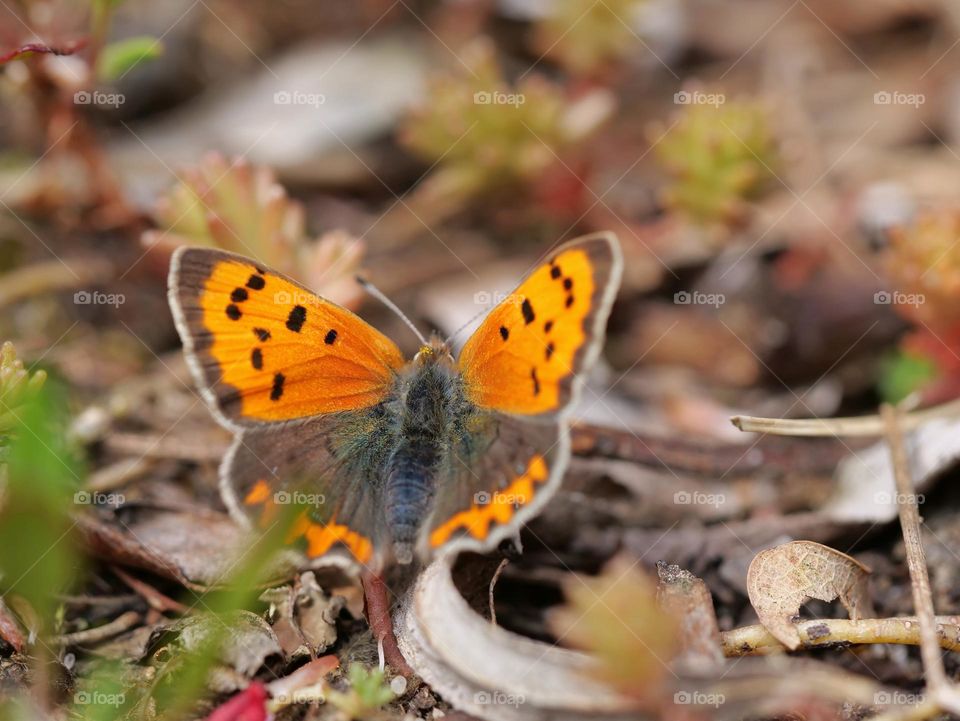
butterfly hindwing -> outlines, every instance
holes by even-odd
[[[440,548],[482,550],[490,549],[536,514],[559,484],[569,459],[569,441],[566,429],[557,423],[536,423],[497,412],[477,411],[471,415],[468,431],[454,441],[438,472],[433,512],[424,527],[420,554],[426,555]]]
[[[381,568],[384,560],[379,552],[384,546],[383,504],[379,496],[380,478],[391,444],[395,442],[395,429],[378,407],[353,411],[345,411],[282,424],[269,424],[239,432],[221,467],[221,493],[233,516],[265,529],[280,517],[285,507],[296,506],[294,522],[288,533],[288,544],[299,546],[308,558],[347,558],[369,567]]]
[[[206,397],[221,420],[232,427],[256,425],[261,422],[281,421],[372,406],[382,400],[391,387],[404,359],[396,345],[353,313],[319,297],[283,275],[268,270],[241,256],[206,248],[180,248],[172,259],[169,283],[170,302],[191,367]]]
[[[579,384],[579,374],[597,355],[612,302],[619,286],[622,264],[618,242],[612,234],[602,233],[578,239],[562,246],[542,265],[537,268],[502,302],[494,308],[464,346],[459,361],[468,397],[480,407],[526,416],[554,416],[568,406]]]

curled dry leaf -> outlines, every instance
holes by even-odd
[[[870,569],[852,557],[829,547],[810,541],[793,541],[758,553],[748,568],[747,585],[749,599],[764,627],[783,644],[793,651],[801,645],[801,639],[792,619],[798,615],[801,604],[812,598],[830,602],[838,597],[853,621],[872,615],[867,585]]]
[[[296,619],[301,631],[315,653],[321,653],[331,647],[337,640],[336,618],[345,604],[344,597],[329,594],[321,587],[312,571],[307,571],[300,576],[295,598]]]
[[[314,572],[308,571],[301,575],[296,587],[286,586],[269,589],[260,595],[260,600],[270,603],[270,618],[273,629],[287,658],[311,656],[325,651],[337,641],[336,617],[345,604],[345,598],[326,593],[317,581]]]
[[[401,651],[415,672],[456,709],[481,719],[500,721],[522,721],[548,718],[560,721],[588,718],[638,718],[634,700],[594,680],[600,665],[587,655],[534,640],[492,625],[469,605],[453,582],[450,557],[440,557],[422,573],[394,618],[394,626]]]
[[[264,664],[269,657],[281,655],[282,651],[275,635],[269,625],[257,615],[249,611],[241,610],[219,617],[209,613],[183,618],[167,627],[158,629],[152,634],[147,646],[147,655],[155,662],[162,663],[183,653],[194,653],[202,651],[205,645],[226,627],[228,631],[218,653],[218,662],[247,678],[252,677]]]
[[[293,588],[289,585],[267,589],[260,595],[259,600],[269,604],[267,618],[271,625],[281,647],[285,658],[291,659],[309,656],[309,652],[302,634],[293,617]]]

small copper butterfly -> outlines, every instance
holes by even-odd
[[[312,558],[358,562],[379,573],[386,565],[428,558],[442,550],[489,550],[537,513],[562,480],[571,452],[566,414],[579,393],[583,375],[599,354],[610,309],[618,289],[623,265],[618,242],[610,232],[581,237],[560,247],[487,315],[455,360],[448,345],[434,337],[408,362],[395,344],[352,312],[318,296],[288,278],[242,256],[210,248],[180,247],[172,258],[168,298],[192,373],[217,420],[236,434],[220,468],[221,494],[232,515],[247,525],[268,523],[282,501],[299,496],[307,500],[289,538]]]

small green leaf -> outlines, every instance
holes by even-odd
[[[140,36],[114,42],[104,47],[99,58],[97,69],[97,76],[102,81],[112,81],[123,75],[141,62],[159,57],[163,51],[163,46],[159,40],[150,36]]]
[[[351,685],[350,690],[344,693],[330,690],[327,697],[328,702],[339,710],[341,714],[354,721],[377,717],[377,711],[394,699],[395,695],[386,683],[383,671],[378,669],[369,670],[358,664],[354,663],[348,668],[347,677]]]
[[[378,669],[369,670],[358,664],[352,664],[348,671],[348,677],[353,688],[365,706],[370,709],[377,709],[390,702],[394,697],[394,693],[385,683],[383,671]]]
[[[936,364],[931,360],[921,356],[898,352],[885,359],[882,363],[879,384],[879,391],[884,400],[891,403],[899,402],[937,376]]]

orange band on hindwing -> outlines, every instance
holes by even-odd
[[[436,547],[446,543],[456,531],[461,529],[474,538],[482,540],[489,535],[491,524],[496,523],[501,525],[509,522],[518,508],[530,503],[535,495],[537,485],[547,480],[550,472],[542,455],[535,455],[529,462],[524,473],[512,481],[508,486],[489,495],[487,503],[474,502],[469,509],[458,513],[433,531],[430,535],[430,546]]]

